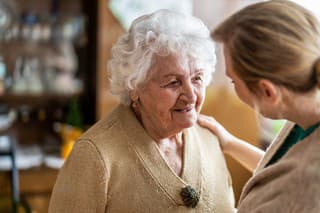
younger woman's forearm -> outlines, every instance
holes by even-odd
[[[265,153],[264,151],[254,146],[249,143],[237,138],[235,138],[235,140],[231,142],[229,142],[227,147],[224,151],[225,153],[229,155],[250,171],[253,172],[256,168],[259,162],[262,158]]]

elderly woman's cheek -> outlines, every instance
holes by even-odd
[[[196,107],[196,111],[199,113],[201,109],[204,102],[205,98],[206,87],[205,86],[201,86],[198,91],[197,94]]]

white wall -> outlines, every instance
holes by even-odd
[[[232,13],[247,5],[257,2],[262,1],[260,0],[193,0],[193,14],[203,20],[206,25],[211,29],[212,29],[221,21]]]
[[[193,0],[193,15],[199,18],[207,25],[210,30],[214,29],[217,25],[219,23],[228,16],[238,10],[247,5],[262,1],[264,0]],[[224,72],[224,61],[221,50],[221,46],[217,46],[218,63],[216,67],[216,72],[213,79],[213,85],[218,86],[223,85],[227,87],[231,87],[231,83],[228,83],[229,80],[225,77]],[[320,19],[320,1],[312,0],[291,0],[305,7],[310,10]]]
[[[236,11],[247,5],[261,1],[262,0],[193,0],[193,15],[199,18],[207,25],[210,30],[214,29],[221,21]],[[225,77],[224,72],[225,68],[224,65],[224,61],[221,48],[222,49],[221,45],[217,45],[217,50],[218,62],[216,67],[216,71],[213,78],[213,83],[212,85],[217,87],[224,86],[231,89],[232,85],[228,82],[230,81]]]

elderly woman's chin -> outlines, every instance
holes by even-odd
[[[198,112],[193,108],[193,109],[178,111],[174,111],[173,114],[173,118],[178,125],[178,126],[182,128],[182,129],[192,127],[197,121],[198,116]]]

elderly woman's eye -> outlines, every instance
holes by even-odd
[[[179,81],[175,80],[174,81],[170,81],[167,85],[168,86],[177,86],[181,83]]]
[[[203,81],[203,77],[201,76],[197,76],[192,79],[197,82],[202,82]]]

